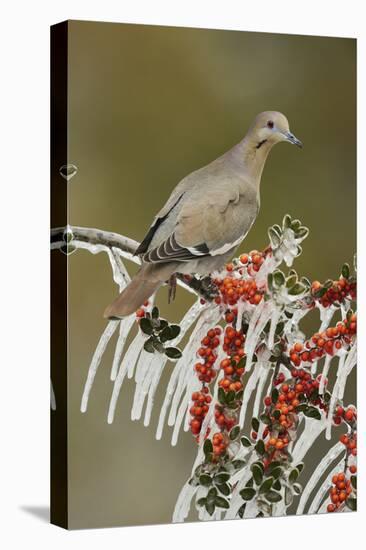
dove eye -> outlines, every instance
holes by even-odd
[[[271,129],[273,129],[274,125],[273,120],[272,122],[271,120],[267,122],[267,127]]]

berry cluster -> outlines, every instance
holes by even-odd
[[[357,435],[356,433],[352,433],[349,435],[343,434],[340,438],[340,442],[344,444],[347,450],[347,453],[353,455],[351,456],[356,456],[357,454]]]
[[[212,440],[213,448],[213,452],[215,457],[219,457],[221,455],[225,454],[229,441],[227,435],[222,432],[219,432],[214,434]]]
[[[243,330],[237,331],[231,326],[227,326],[224,335],[223,350],[227,353],[227,357],[220,362],[220,367],[224,372],[224,377],[220,380],[219,385],[221,387],[226,391],[240,391],[243,387],[241,379],[244,373],[244,345],[245,337],[242,331]]]
[[[342,472],[337,474],[332,477],[332,482],[333,486],[330,490],[329,494],[331,502],[327,507],[327,512],[334,512],[341,507],[341,506],[347,499],[351,494],[353,490],[350,479],[347,478],[344,472]]]
[[[240,300],[249,302],[250,304],[257,305],[262,301],[264,293],[264,288],[258,288],[256,281],[252,278],[242,279],[243,278],[226,277],[223,279],[215,279],[214,281],[217,286],[220,294],[215,298],[215,302],[219,304],[223,303],[231,307],[236,305]]]
[[[336,303],[341,303],[348,299],[355,300],[356,298],[356,282],[340,276],[340,280],[331,281],[327,284],[323,285],[318,281],[313,281],[311,288],[311,292],[316,301],[317,301],[324,307],[328,307]]]
[[[213,367],[217,357],[215,350],[220,344],[220,335],[222,331],[221,327],[217,327],[209,330],[206,335],[201,341],[201,346],[197,352],[198,356],[203,360],[203,363],[196,362],[195,369],[201,382],[205,382],[209,384],[216,376],[216,372]]]
[[[304,343],[296,343],[289,351],[289,357],[294,366],[299,366],[302,362],[307,363],[311,363],[325,356],[326,354],[333,355],[340,349],[350,344],[353,336],[356,332],[357,328],[357,314],[351,314],[348,319],[337,323],[336,327],[329,327],[324,332],[314,334],[312,338]]]
[[[351,406],[346,409],[339,405],[335,410],[333,418],[333,422],[337,425],[341,424],[343,420],[344,421],[350,424],[351,424],[357,420],[357,411],[352,407]]]
[[[210,402],[213,400],[209,392],[208,386],[204,386],[200,392],[194,392],[192,395],[192,399],[193,403],[190,409],[190,413],[193,417],[190,423],[191,433],[197,437],[201,430],[202,423],[208,411]]]
[[[292,439],[290,431],[296,428],[298,420],[298,411],[303,410],[304,414],[310,415],[314,414],[315,406],[321,409],[325,409],[326,405],[323,400],[319,395],[313,395],[319,387],[319,377],[315,380],[306,370],[293,368],[291,372],[292,380],[284,384],[284,374],[280,373],[273,382],[273,390],[271,395],[267,395],[264,399],[265,411],[261,418],[267,425],[263,432],[263,439],[265,443],[265,449],[272,461],[276,452],[286,449]],[[258,435],[256,431],[252,431],[251,436],[255,441]],[[278,385],[282,385],[277,389]]]
[[[198,378],[202,384],[202,388],[200,392],[193,392],[192,397],[193,404],[190,409],[190,413],[193,418],[190,423],[191,430],[194,436],[198,436],[200,432],[203,420],[207,413],[212,398],[209,392],[208,384],[215,378],[217,373],[214,368],[214,364],[217,358],[217,353],[215,350],[220,346],[220,337],[222,330],[219,326],[209,330],[201,341],[201,346],[197,352],[198,356],[202,359],[202,362],[197,362],[195,366],[195,371],[197,372]]]

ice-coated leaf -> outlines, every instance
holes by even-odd
[[[169,347],[165,349],[165,354],[171,359],[179,359],[181,356],[182,358],[182,352],[177,348],[173,347]]]
[[[143,333],[150,335],[153,333],[153,328],[151,320],[146,318],[147,317],[143,317],[140,321],[140,327]]]
[[[252,500],[256,493],[256,490],[253,488],[247,487],[240,491],[240,495],[243,499],[247,501]]]

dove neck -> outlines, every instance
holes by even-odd
[[[258,142],[255,136],[247,135],[239,145],[241,162],[244,164],[245,170],[255,184],[258,189],[259,187],[262,173],[268,155],[273,145],[274,144],[269,141]]]

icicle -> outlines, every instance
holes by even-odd
[[[278,307],[278,308],[273,310],[268,338],[268,347],[270,350],[274,347],[274,343],[275,331],[280,318],[283,312],[282,308]]]
[[[325,379],[327,378],[332,357],[331,355],[326,355],[325,361],[324,363],[319,386],[319,393],[321,396],[324,392],[325,384]]]
[[[56,409],[56,400],[54,391],[53,387],[52,380],[50,380],[50,404],[51,410],[55,411]]]
[[[128,349],[122,361],[121,365],[114,383],[113,390],[110,402],[108,414],[108,422],[110,425],[113,421],[118,398],[122,385],[124,379],[127,374],[130,379],[133,376],[134,368],[142,348],[145,338],[140,331],[138,332]]]
[[[181,372],[184,367],[184,362],[182,357],[176,364],[170,378],[164,400],[160,413],[156,436],[157,441],[161,439],[166,415],[180,377]],[[181,331],[180,335],[182,338],[195,321],[200,314],[208,306],[201,306],[199,298],[194,305],[189,310],[182,321],[181,325]],[[183,352],[183,357],[192,339],[195,330],[194,330]]]
[[[227,511],[225,515],[225,519],[235,519],[237,515],[239,509],[244,502],[240,495],[240,491],[244,488],[246,484],[252,476],[251,467],[252,463],[258,458],[256,453],[251,450],[246,455],[252,454],[249,459],[244,469],[240,471],[234,475],[231,481],[234,486],[232,497],[230,501],[230,507]]]
[[[254,369],[246,383],[243,395],[242,403],[240,413],[239,424],[241,428],[244,426],[245,418],[248,404],[252,393],[255,390],[261,371],[259,364],[256,364],[256,368]]]
[[[252,365],[252,361],[253,355],[258,344],[258,339],[260,335],[268,321],[271,315],[271,307],[269,303],[262,301],[256,308],[254,312],[250,321],[247,333],[245,342],[246,362],[246,372],[250,372]]]
[[[242,300],[241,299],[238,303],[238,310],[237,314],[236,327],[235,327],[237,331],[241,330],[242,324],[242,320],[243,314],[246,308],[246,302]]]
[[[304,429],[299,438],[295,443],[292,452],[294,464],[295,463],[301,462],[308,451],[325,428],[326,423],[326,419],[324,413],[322,413],[322,417],[320,420],[304,417],[304,422],[305,424]]]
[[[329,467],[333,462],[343,451],[344,454],[344,445],[339,442],[333,446],[323,458],[317,466],[312,475],[308,481],[304,489],[299,502],[296,512],[297,515],[300,515],[304,513],[304,509],[311,494],[317,485],[319,481]]]
[[[197,487],[191,486],[187,481],[183,487],[180,493],[177,501],[175,507],[173,515],[172,522],[175,523],[183,522],[187,517],[189,513],[191,505],[192,500],[197,490]]]
[[[88,373],[87,378],[85,385],[81,403],[81,412],[86,412],[90,393],[96,373],[106,348],[110,339],[114,333],[118,325],[119,321],[109,321],[99,341],[91,362]]]
[[[131,420],[136,420],[140,419],[144,402],[147,392],[145,388],[143,383],[145,379],[146,373],[151,372],[153,367],[154,362],[160,361],[162,357],[157,356],[153,353],[146,352],[145,350],[142,350],[137,363],[135,380],[136,382],[135,396],[131,412]]]
[[[321,332],[325,331],[328,327],[337,308],[336,308],[332,305],[326,308],[319,304],[318,306],[320,313],[321,326],[320,327],[319,332]]]
[[[348,376],[355,365],[357,360],[356,345],[356,341],[346,355],[341,355],[339,359],[336,381],[334,385],[332,395],[329,406],[329,412],[327,421],[326,432],[326,439],[330,441],[331,435],[332,424],[333,418],[333,414],[335,406],[337,400],[343,398],[344,391]]]
[[[120,329],[114,355],[113,360],[110,378],[112,382],[115,380],[117,375],[118,369],[121,359],[126,341],[130,332],[130,331],[134,324],[135,320],[135,316],[133,313],[132,315],[120,321]]]
[[[270,371],[268,362],[264,362],[260,367],[259,377],[259,381],[255,397],[255,400],[253,410],[253,417],[258,417],[260,410],[259,410],[262,403],[262,396],[264,387],[268,378],[268,375]]]

